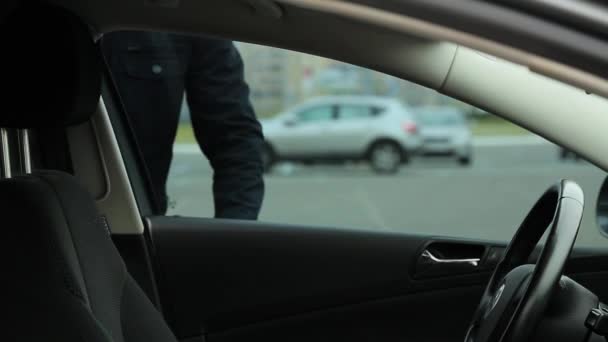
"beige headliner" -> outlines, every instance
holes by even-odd
[[[163,30],[188,33],[203,33],[247,42],[263,44],[305,52],[363,65],[388,73],[400,73],[387,58],[393,52],[415,40],[437,40],[454,42],[528,66],[533,70],[559,78],[588,89],[593,88],[594,92],[608,95],[608,84],[603,80],[560,64],[468,34],[449,29],[412,18],[342,1],[332,0],[231,0],[104,0],[95,1],[70,0],[50,0],[74,11],[86,20],[98,34],[123,29]],[[254,4],[280,3],[285,13],[282,18],[274,18],[262,11],[252,9],[252,5],[261,8],[267,7]],[[176,7],[165,4],[178,3]]]

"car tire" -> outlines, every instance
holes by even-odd
[[[467,155],[463,156],[459,156],[458,161],[458,163],[462,166],[468,166],[471,164],[472,160],[471,156],[470,155]]]
[[[264,144],[261,150],[261,156],[263,169],[264,173],[269,173],[272,169],[274,165],[276,162],[276,156],[273,150],[268,144]]]
[[[397,172],[404,159],[401,147],[396,143],[388,141],[383,141],[373,144],[369,151],[368,156],[369,162],[372,168],[376,173],[387,174],[393,174]]]

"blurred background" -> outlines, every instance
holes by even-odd
[[[410,106],[422,106],[437,105],[455,107],[461,110],[475,124],[472,128],[473,134],[479,136],[510,135],[528,134],[528,131],[488,113],[424,87],[388,75],[364,68],[320,57],[297,52],[244,43],[236,43],[245,64],[246,77],[251,89],[251,100],[260,119],[273,117],[283,111],[316,96],[331,95],[374,95],[398,98]],[[177,142],[194,142],[193,133],[189,128],[189,111],[185,102],[181,112],[182,127]]]

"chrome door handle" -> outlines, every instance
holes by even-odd
[[[439,258],[432,254],[432,251],[426,250],[422,253],[422,257],[428,260],[434,264],[458,264],[469,265],[475,267],[479,266],[481,259],[479,258],[457,259],[445,259]]]

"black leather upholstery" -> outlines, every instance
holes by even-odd
[[[160,314],[131,277],[100,220],[93,200],[84,188],[80,186],[72,176],[56,171],[44,171],[33,174],[0,181],[0,216],[6,224],[3,240],[5,247],[3,251],[11,251],[6,260],[13,260],[10,292],[15,300],[10,302],[8,312],[14,312],[14,341],[60,341],[167,342],[176,340]],[[24,322],[34,322],[29,329],[20,327]]]
[[[101,61],[88,27],[73,14],[56,6],[35,3],[19,7],[0,23],[0,40],[3,46],[0,62],[2,69],[2,91],[0,95],[2,110],[0,117],[0,127],[13,128],[40,128],[78,124],[87,120],[94,112],[99,100],[101,81]]]

